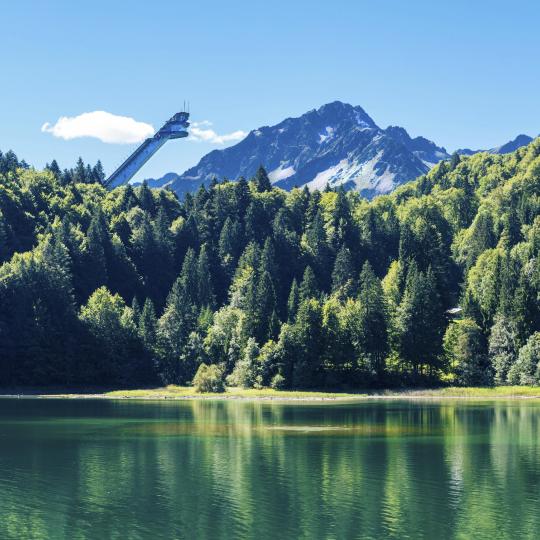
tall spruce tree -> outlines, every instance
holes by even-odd
[[[260,192],[264,192],[271,191],[272,188],[270,180],[266,171],[261,165],[258,169],[254,178],[257,191]]]

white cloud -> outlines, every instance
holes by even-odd
[[[50,133],[54,136],[67,140],[84,137],[95,137],[105,143],[122,144],[137,143],[154,134],[154,128],[149,124],[137,121],[129,117],[116,115],[103,111],[95,111],[80,114],[74,117],[60,117],[55,124],[44,123],[40,131]]]
[[[211,121],[207,120],[201,120],[203,121],[196,122],[192,122],[191,125],[197,127],[208,127],[213,125],[213,123]]]
[[[224,134],[220,135],[209,127],[212,126],[212,122],[206,120],[199,122],[192,122],[190,129],[190,135],[189,140],[200,142],[205,142],[213,144],[224,144],[230,142],[236,142],[241,140],[247,136],[247,133],[241,130],[238,130],[228,134]]]

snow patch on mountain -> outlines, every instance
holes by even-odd
[[[308,188],[312,190],[321,190],[325,188],[327,184],[331,185],[338,175],[348,168],[348,159],[343,159],[336,165],[332,166],[325,170],[318,173],[317,174],[314,179],[307,183]]]
[[[295,170],[293,166],[284,167],[282,162],[279,167],[267,174],[271,182],[274,183],[286,179],[295,174]]]
[[[323,133],[319,134],[319,143],[323,143],[332,137],[334,133],[334,128],[327,126],[325,129],[325,133]]]

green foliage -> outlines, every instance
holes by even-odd
[[[254,338],[249,338],[246,344],[242,357],[236,364],[232,372],[227,378],[227,384],[231,386],[238,386],[244,388],[260,387],[262,382],[261,369],[259,358],[260,350]]]
[[[434,274],[430,267],[426,273],[417,270],[416,264],[412,264],[409,269],[402,300],[397,310],[394,327],[397,345],[397,352],[404,363],[412,372],[413,378],[418,380],[422,376],[434,377],[440,367],[440,357],[445,323],[443,315],[444,309],[438,293]]]
[[[513,323],[501,313],[495,317],[495,322],[491,329],[489,340],[489,359],[495,373],[495,383],[504,385],[508,383],[508,374],[511,368],[517,359],[516,340],[516,334]]]
[[[277,373],[272,379],[270,386],[272,388],[276,390],[280,390],[285,388],[286,386],[286,382],[284,377],[279,373]]]
[[[215,364],[209,365],[202,363],[199,367],[193,379],[193,385],[196,392],[203,393],[216,393],[223,392],[225,388],[223,379],[224,373],[223,368]]]
[[[355,348],[357,360],[361,368],[376,380],[380,380],[384,377],[385,361],[389,351],[388,329],[389,323],[386,301],[380,281],[375,275],[369,262],[366,262],[360,276],[360,288],[358,309],[355,317],[351,318],[353,344]]]
[[[475,322],[469,319],[464,319],[450,323],[444,337],[444,351],[447,363],[454,375],[456,383],[463,386],[478,386],[491,384],[492,380],[491,366],[488,362],[485,339],[481,329]]]
[[[508,374],[508,381],[510,384],[531,385],[536,385],[540,384],[540,332],[537,331],[528,339],[526,343],[519,351],[518,359],[511,367]]]
[[[213,376],[243,386],[305,387],[350,385],[360,387],[453,380],[460,384],[528,383],[537,379],[537,338],[540,321],[540,139],[509,155],[456,156],[393,193],[368,202],[346,191],[294,189],[288,193],[272,187],[262,167],[250,181],[212,183],[180,201],[172,192],[128,185],[108,191],[101,185],[104,176],[101,164],[91,167],[80,160],[74,169],[62,171],[54,160],[43,172],[30,169],[11,152],[0,155],[0,381],[4,384],[151,384],[155,382],[186,384],[202,369],[219,370]],[[446,310],[461,305],[463,320],[451,321]]]

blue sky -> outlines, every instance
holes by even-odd
[[[362,106],[382,128],[390,124],[404,126],[411,135],[423,135],[452,151],[458,147],[492,147],[523,133],[537,135],[540,131],[540,101],[537,96],[540,83],[540,3],[536,1],[472,1],[334,0],[330,2],[302,1],[222,1],[98,2],[12,2],[2,4],[0,84],[0,150],[11,149],[38,168],[55,157],[63,167],[72,166],[79,155],[92,163],[101,158],[108,173],[137,146],[133,144],[116,144],[89,137],[65,139],[50,132],[60,117],[74,118],[86,112],[101,111],[135,119],[138,132],[144,133],[146,123],[157,128],[189,99],[193,121],[210,121],[212,125],[199,125],[202,135],[215,141],[171,141],[145,166],[140,177],[155,177],[171,170],[182,172],[211,149],[225,147],[218,137],[278,122],[337,99]],[[67,133],[57,126],[56,134]],[[47,121],[49,131],[41,131]]]

